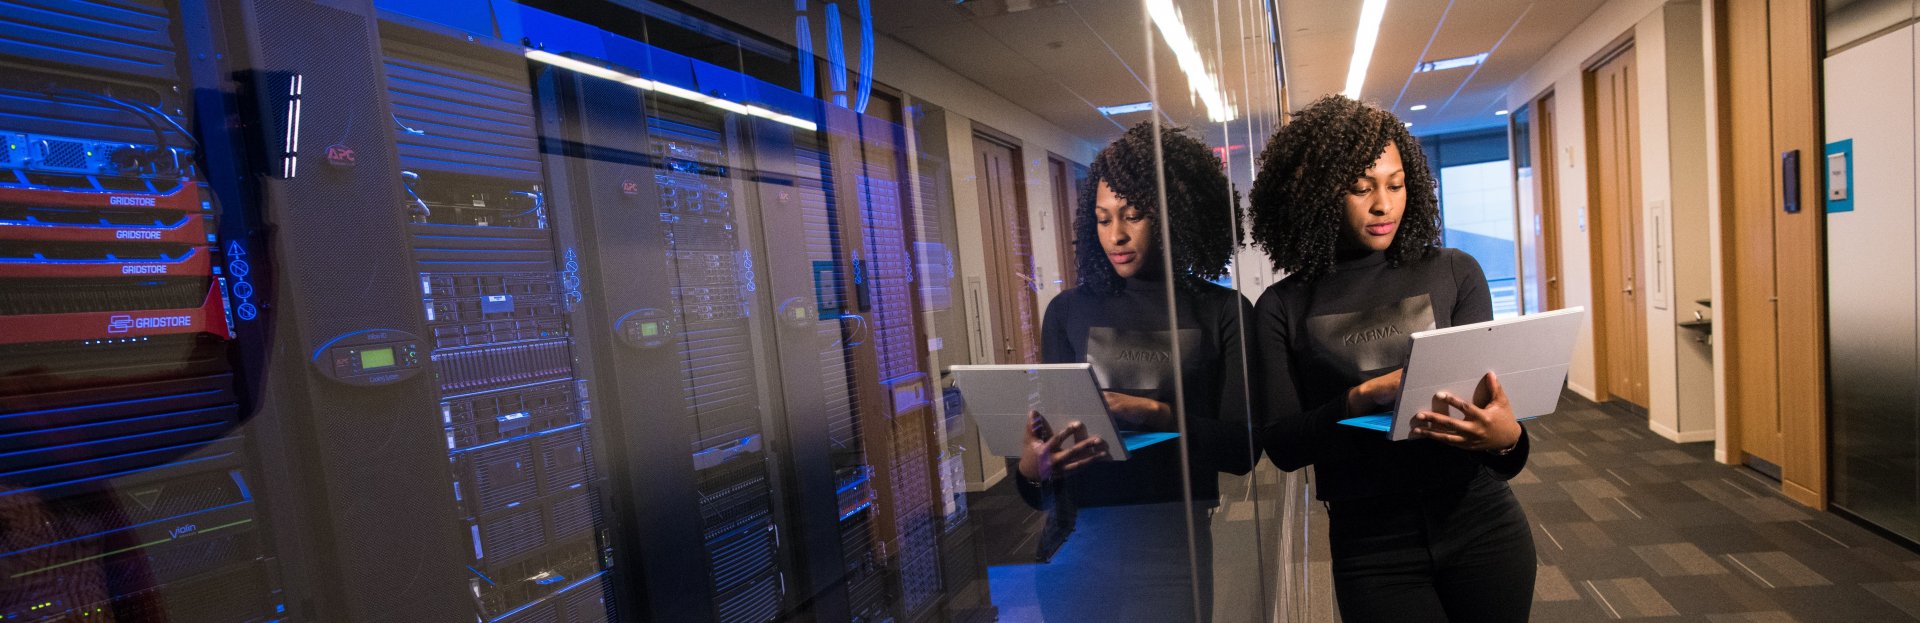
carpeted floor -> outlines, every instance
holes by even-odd
[[[1699,621],[1920,621],[1920,556],[1836,515],[1804,508],[1777,493],[1778,484],[1749,469],[1714,463],[1711,443],[1675,444],[1648,432],[1643,419],[1570,397],[1556,414],[1531,426],[1535,445],[1528,469],[1513,484],[1532,520],[1541,561],[1534,614],[1535,621],[1581,621],[1659,617]]]
[[[1777,493],[1777,484],[1748,469],[1717,464],[1711,459],[1711,443],[1675,444],[1648,432],[1644,418],[1603,407],[1570,395],[1556,414],[1532,424],[1533,452],[1528,469],[1512,482],[1533,523],[1540,563],[1533,620],[1542,622],[1628,619],[1717,622],[1843,622],[1920,621],[1920,555],[1835,515],[1803,508]],[[1307,510],[1287,527],[1304,531],[1309,554],[1304,573],[1289,574],[1305,585],[1274,589],[1276,555],[1254,555],[1278,549],[1280,476],[1267,465],[1256,478],[1223,479],[1223,505],[1214,518],[1216,621],[1258,621],[1264,603],[1290,591],[1303,595],[1280,620],[1336,622],[1325,550],[1325,516],[1318,504],[1295,504]],[[1029,620],[1018,601],[1045,597],[1018,586],[1023,566],[1032,565],[1032,541],[1041,519],[1004,486],[972,496],[972,516],[981,528],[981,553],[995,569],[994,603],[1002,605],[1001,620]]]

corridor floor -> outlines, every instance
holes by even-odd
[[[1777,484],[1751,470],[1714,463],[1710,443],[1676,444],[1648,432],[1644,417],[1627,415],[1568,394],[1557,413],[1528,425],[1534,439],[1528,468],[1511,482],[1530,518],[1540,562],[1532,621],[1567,622],[1627,619],[1728,623],[1920,621],[1920,555],[1835,515],[1804,508],[1777,493]],[[1282,592],[1304,592],[1279,621],[1338,622],[1325,546],[1325,513],[1318,503],[1302,504],[1309,561],[1303,587],[1275,588],[1272,563],[1253,552],[1273,552],[1280,476],[1268,464],[1255,478],[1222,477],[1222,510],[1213,516],[1215,620],[1220,623],[1261,620],[1262,603]],[[1008,481],[990,491],[971,496],[974,515],[982,519],[981,554],[993,569],[993,596],[1001,621],[1040,621],[1033,606],[1039,599],[1026,575],[1043,515],[1023,506]],[[1246,486],[1257,480],[1258,520]],[[1185,559],[1138,563],[1180,567]],[[1115,611],[1126,611],[1124,596],[1116,596]],[[1248,525],[1262,523],[1258,542]]]
[[[1674,444],[1647,431],[1644,418],[1615,412],[1578,398],[1566,398],[1558,413],[1529,425],[1534,443],[1528,469],[1512,482],[1532,521],[1540,562],[1533,621],[1565,621],[1649,618],[1719,622],[1920,621],[1920,556],[1835,515],[1803,508],[1777,493],[1777,484],[1750,470],[1714,463],[1710,443]]]

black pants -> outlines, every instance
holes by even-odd
[[[1342,618],[1346,623],[1393,622],[1525,622],[1529,617],[1537,565],[1528,519],[1506,483],[1483,473],[1465,485],[1409,495],[1329,504],[1329,529],[1335,592]]]

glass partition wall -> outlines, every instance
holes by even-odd
[[[0,621],[688,621],[1297,620],[1328,606],[1307,603],[1305,480],[1260,460],[1244,304],[1260,292],[1243,282],[1242,211],[1257,155],[1281,119],[1270,7],[1259,0],[1038,3],[773,0],[612,1],[35,0],[0,17],[0,525]],[[989,393],[1039,389],[960,384],[955,365],[1084,364],[1109,413],[990,413],[969,405]],[[1081,430],[1101,417],[1125,435],[1092,443]]]

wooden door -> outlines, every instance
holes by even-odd
[[[1723,228],[1731,234],[1734,243],[1724,248],[1730,257],[1726,297],[1729,416],[1739,418],[1732,434],[1738,436],[1741,451],[1777,466],[1781,458],[1780,415],[1775,387],[1779,361],[1776,328],[1778,324],[1775,274],[1774,171],[1766,8],[1730,3],[1724,18],[1727,22],[1726,54],[1722,58],[1727,66],[1728,159],[1732,182],[1725,186],[1727,209]]]
[[[1601,347],[1601,394],[1645,408],[1648,403],[1648,355],[1643,280],[1643,229],[1641,215],[1636,72],[1632,48],[1625,49],[1588,72],[1590,154],[1593,167],[1589,167],[1594,271],[1596,333]]]
[[[1033,271],[1034,260],[1024,197],[1019,191],[1019,162],[1012,147],[976,134],[974,141],[976,160],[976,179],[981,205],[988,276],[988,295],[994,339],[998,342],[993,349],[995,363],[1036,363],[1039,359],[1039,318]]]
[[[1819,182],[1820,135],[1818,5],[1808,0],[1769,0],[1765,2],[1721,2],[1716,4],[1724,80],[1721,89],[1724,166],[1722,217],[1726,331],[1729,458],[1741,460],[1781,480],[1783,493],[1811,507],[1825,505],[1827,436],[1825,382],[1826,368],[1822,186]],[[1797,169],[1786,162],[1787,154],[1798,155]]]
[[[1554,139],[1556,117],[1553,93],[1540,96],[1533,105],[1534,113],[1531,130],[1535,183],[1533,191],[1536,198],[1538,247],[1542,256],[1538,265],[1542,267],[1540,291],[1544,293],[1544,311],[1565,308],[1562,274],[1559,229],[1558,174],[1557,143]]]

